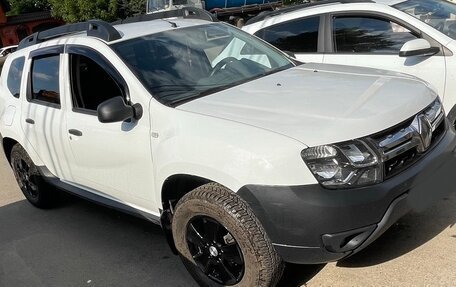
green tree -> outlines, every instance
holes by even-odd
[[[60,18],[69,23],[74,22],[84,21],[92,19],[101,19],[107,21],[112,21],[118,19],[118,9],[117,0],[49,0],[52,8],[52,13],[54,17]]]
[[[8,15],[16,15],[26,13],[41,11],[48,10],[50,9],[50,5],[48,0],[9,0],[10,5],[12,10],[8,12]]]

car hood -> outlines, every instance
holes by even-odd
[[[340,142],[373,134],[393,126],[411,117],[422,110],[436,98],[436,94],[423,82],[411,76],[380,70],[337,65],[315,64],[306,64],[280,72],[180,105],[177,109],[238,122],[275,132],[295,139],[309,146]]]

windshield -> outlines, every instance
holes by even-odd
[[[274,48],[250,35],[226,24],[212,23],[207,25],[203,25],[171,30],[125,41],[113,45],[113,48],[136,75],[153,96],[162,103],[169,105],[174,105],[226,89],[269,74],[292,67],[293,63],[283,54]]]
[[[456,5],[450,2],[442,0],[409,0],[392,6],[415,17],[426,23],[447,35],[456,40]]]

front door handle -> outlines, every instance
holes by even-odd
[[[67,132],[69,132],[69,134],[76,136],[81,136],[83,135],[81,131],[75,129],[71,129]]]
[[[34,120],[29,118],[28,117],[25,121],[26,123],[34,125],[32,124],[35,124]]]

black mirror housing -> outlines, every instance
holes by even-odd
[[[440,52],[440,48],[436,47],[430,47],[430,48],[418,50],[408,51],[401,51],[399,54],[400,57],[422,56],[432,56]]]
[[[126,120],[131,119],[135,117],[135,108],[131,106],[125,104],[124,99],[119,96],[107,100],[103,102],[98,106],[97,111],[98,118],[101,123],[107,123],[122,122]]]

